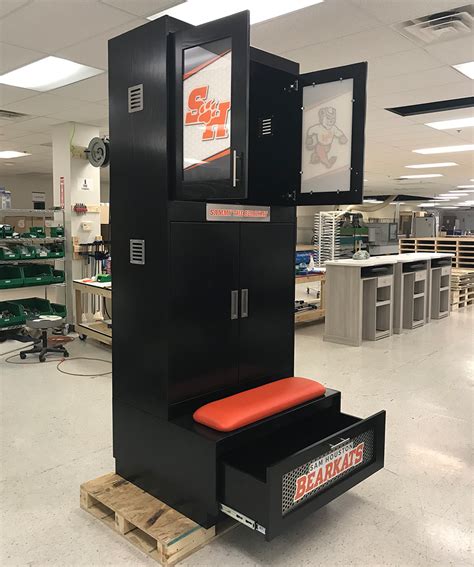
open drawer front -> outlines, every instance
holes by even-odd
[[[223,457],[220,466],[219,500],[222,511],[264,534],[268,541],[283,531],[285,527],[328,503],[384,466],[385,410],[364,420],[347,414],[330,412],[319,412],[296,422]]]

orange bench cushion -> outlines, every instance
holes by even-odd
[[[193,417],[195,421],[218,431],[229,432],[260,420],[297,405],[324,395],[327,389],[318,382],[306,378],[296,377],[289,377],[270,383],[206,404],[194,412]]]

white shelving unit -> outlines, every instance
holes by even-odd
[[[15,287],[0,289],[0,301],[6,301],[16,299],[23,299],[41,296],[54,302],[67,304],[67,286],[65,281],[64,283],[56,283]],[[45,210],[29,209],[0,209],[0,224],[10,224],[12,219],[27,219],[35,218],[41,222],[46,234],[49,229],[49,224],[56,226],[64,226],[65,219],[63,210],[57,210],[49,209]],[[30,238],[0,238],[0,245],[12,246],[19,244],[24,244],[28,245],[62,243],[65,249],[65,237]],[[54,258],[39,257],[28,259],[12,259],[0,260],[0,265],[7,266],[44,263],[53,264],[55,268],[64,270],[64,264],[65,258]],[[61,293],[54,294],[54,298],[48,297],[48,290],[61,290]],[[28,226],[14,228],[17,233],[27,232]],[[0,330],[9,330],[7,327]]]

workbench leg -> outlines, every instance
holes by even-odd
[[[76,325],[80,325],[82,322],[82,316],[83,312],[82,309],[82,292],[76,289],[75,292],[75,301],[76,321]]]

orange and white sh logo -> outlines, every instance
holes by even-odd
[[[212,99],[208,99],[209,86],[202,86],[194,89],[189,94],[184,124],[187,126],[202,124],[205,126],[202,136],[202,141],[208,141],[216,139],[224,139],[229,137],[229,127],[228,125],[229,113],[231,105],[230,101],[222,102]]]

